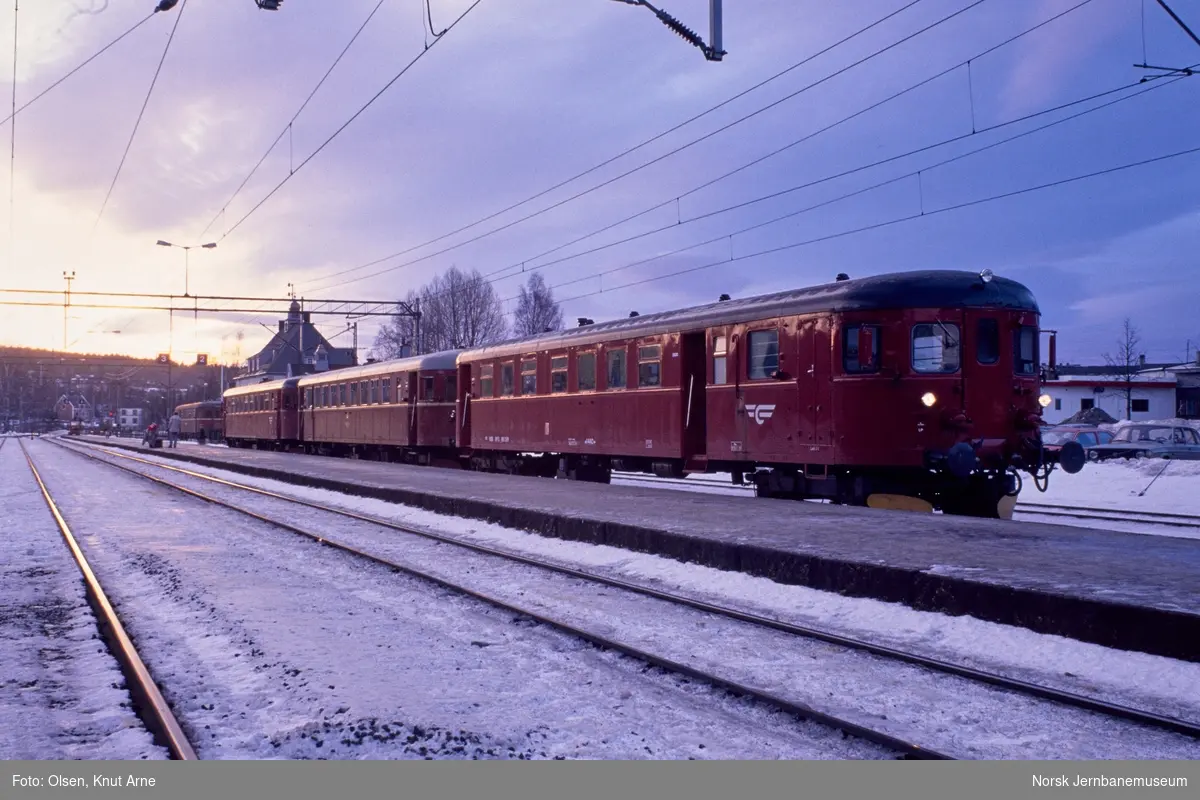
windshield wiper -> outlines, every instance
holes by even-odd
[[[949,346],[954,347],[958,345],[957,341],[945,325],[940,319],[935,318],[935,321],[942,330],[949,341],[948,342]]]

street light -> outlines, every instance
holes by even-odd
[[[213,242],[200,245],[184,246],[165,241],[160,239],[156,242],[158,246],[181,248],[185,251],[185,297],[189,296],[189,257],[190,249],[200,248],[207,249],[212,249],[217,247],[217,243]]]

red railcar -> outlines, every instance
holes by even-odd
[[[259,449],[291,449],[299,445],[298,377],[229,389],[224,393],[225,417],[225,437],[230,447],[251,447]]]
[[[1057,459],[1070,472],[1082,467],[1082,451],[1047,455],[1040,440],[1039,313],[1034,296],[1021,284],[984,273],[930,271],[884,275],[621,320],[465,351],[458,358],[460,396],[457,440],[473,468],[608,481],[613,469],[680,475],[699,472],[731,472],[738,483],[750,475],[760,495],[892,507],[937,508],[956,513],[1007,517],[1019,488],[1018,468],[1043,481]]]
[[[380,460],[428,464],[437,461],[456,463],[455,439],[456,358],[459,350],[404,359],[385,361],[302,377],[298,385],[301,403],[300,436],[305,452],[354,456]]]
[[[224,425],[221,401],[203,401],[180,405],[175,409],[181,418],[180,438],[185,439],[198,439],[202,430],[207,441],[218,441],[223,437]]]

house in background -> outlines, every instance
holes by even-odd
[[[302,311],[299,302],[292,301],[287,319],[278,321],[278,330],[260,352],[247,360],[246,372],[234,380],[235,385],[244,386],[332,369],[357,365],[357,354],[353,348],[335,348],[312,326],[310,314]]]
[[[1168,419],[1177,416],[1177,376],[1168,365],[1146,365],[1143,361],[1133,381],[1129,383],[1113,375],[1112,367],[1063,365],[1058,368],[1056,379],[1043,382],[1043,391],[1051,397],[1051,404],[1043,411],[1043,419],[1052,425],[1061,422],[1083,410],[1099,408],[1118,420],[1147,420]],[[1126,389],[1131,392],[1131,413],[1127,414]]]

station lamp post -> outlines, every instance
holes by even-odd
[[[183,246],[162,240],[158,240],[156,245],[167,247],[173,247],[185,250],[185,297],[189,296],[189,256],[190,250],[195,248],[212,249],[217,247],[217,243],[213,242],[200,245]]]

